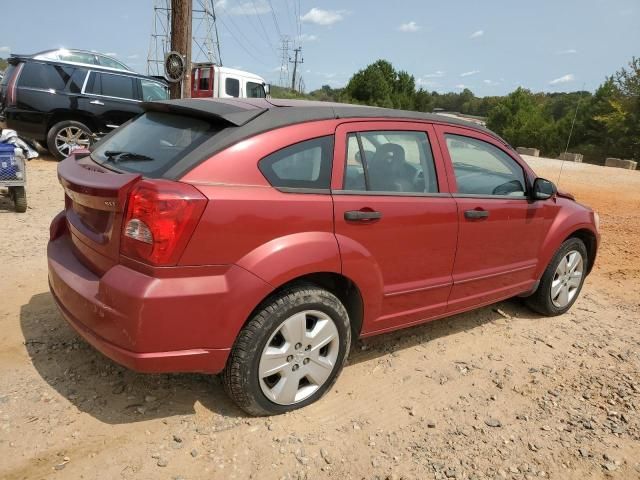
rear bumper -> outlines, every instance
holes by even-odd
[[[64,318],[84,339],[109,358],[131,369],[142,372],[191,372],[218,373],[223,369],[236,336],[251,310],[249,303],[240,301],[237,296],[268,289],[268,285],[241,268],[231,266],[217,267],[206,275],[184,276],[184,268],[178,269],[178,277],[162,278],[151,277],[121,265],[116,265],[100,277],[85,267],[74,255],[71,240],[67,232],[48,244],[48,262],[50,290]]]

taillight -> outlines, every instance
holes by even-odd
[[[14,70],[11,78],[8,83],[7,90],[7,106],[15,106],[17,103],[17,81],[21,71],[25,63],[20,63]]]
[[[129,195],[121,239],[121,253],[129,257],[158,266],[176,265],[204,210],[207,200],[196,188],[188,184],[163,180],[142,180],[135,185]]]

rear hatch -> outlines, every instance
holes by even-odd
[[[67,223],[76,255],[91,270],[100,275],[117,263],[119,258],[120,237],[128,193],[133,185],[142,178],[140,174],[130,173],[117,174],[93,162],[89,156],[83,156],[79,153],[60,163],[58,170],[59,179],[65,191],[65,207]]]
[[[193,162],[206,158],[207,148],[199,148],[208,141],[214,141],[221,131],[248,121],[261,113],[261,109],[233,108],[227,104],[221,104],[218,113],[210,100],[199,100],[206,103],[206,111],[195,109],[192,103],[183,101],[146,104],[147,112],[107,136],[94,146],[91,152],[77,151],[58,165],[59,180],[65,191],[65,207],[66,219],[76,257],[97,275],[101,275],[118,263],[122,254],[139,261],[155,265],[175,265],[177,252],[183,245],[185,233],[193,228],[204,199],[194,187],[179,182],[171,172],[177,165],[186,160]],[[173,227],[167,230],[167,222],[172,222]]]

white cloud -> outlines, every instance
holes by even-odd
[[[471,34],[469,38],[473,39],[476,38],[480,37],[484,35],[484,30],[478,30]]]
[[[576,49],[571,48],[571,49],[560,50],[555,53],[558,55],[567,55],[576,54],[578,53]]]
[[[467,85],[462,84],[458,84],[453,87],[457,89],[463,90],[468,87],[465,86]]]
[[[129,59],[135,59],[139,58],[139,55],[137,54],[133,54],[126,57]]]
[[[484,82],[483,83],[489,86],[495,86],[500,84],[500,82],[491,80],[490,79],[486,79],[482,81]]]
[[[446,72],[439,70],[438,71],[424,75],[423,78],[440,78],[444,76]]]
[[[0,53],[9,53],[11,50],[12,49],[8,46],[0,46]]]
[[[473,71],[468,71],[460,74],[460,77],[466,77],[475,75],[481,72],[478,70],[471,70]]]
[[[440,86],[440,83],[438,82],[425,77],[421,78],[416,79],[416,85],[419,87],[427,88],[431,88],[432,89]]]
[[[318,36],[312,34],[308,34],[304,33],[306,34],[302,34],[297,37],[298,42],[311,42],[316,41],[318,40]]]
[[[236,5],[229,7],[229,0],[220,0],[215,3],[215,8],[228,14],[235,15],[262,15],[271,12],[271,8],[267,0],[262,0],[248,1],[241,3],[236,3]]]
[[[411,22],[401,24],[399,27],[399,31],[409,33],[416,32],[422,28],[414,21],[409,21]]]
[[[346,11],[342,10],[325,10],[314,7],[305,14],[299,18],[304,22],[313,23],[319,25],[328,26],[343,20],[346,13]]]
[[[567,74],[565,75],[560,77],[552,80],[548,83],[551,85],[555,85],[574,81],[575,78],[573,74]]]

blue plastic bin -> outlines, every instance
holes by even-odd
[[[15,156],[15,145],[0,143],[0,181],[7,180],[17,180],[18,166]]]

